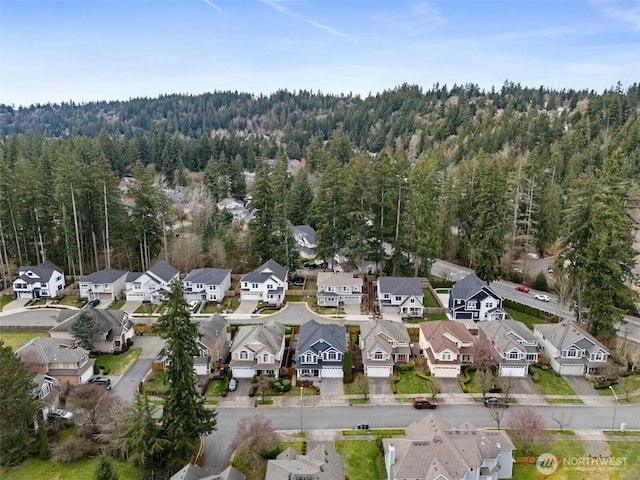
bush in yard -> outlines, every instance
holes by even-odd
[[[43,425],[39,425],[39,459],[44,461],[48,460],[50,456],[50,452],[48,439],[46,431]]]
[[[537,275],[533,284],[533,288],[537,290],[541,290],[544,291],[548,290],[548,285],[546,276],[541,270]]]
[[[402,373],[414,370],[415,368],[415,362],[413,361],[409,361],[409,362],[402,364],[397,364],[396,367],[398,371]]]
[[[282,386],[282,384],[278,381],[272,383],[272,388],[277,391],[280,392],[282,392],[283,391]]]
[[[97,445],[90,439],[74,436],[54,446],[52,452],[52,459],[61,463],[67,463],[78,460],[95,456],[98,450]]]
[[[291,389],[291,380],[287,379],[283,379],[281,383],[282,383],[283,391],[286,392],[290,391]]]

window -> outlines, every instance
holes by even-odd
[[[244,360],[248,359],[248,353],[245,351],[241,351],[239,354],[239,358],[242,360]]]
[[[328,360],[335,360],[337,359],[337,355],[336,352],[331,351],[333,352],[328,352],[327,357]]]
[[[198,283],[197,285],[196,283],[196,287],[197,289],[201,289],[203,288],[203,284],[202,283]]]
[[[470,356],[466,354],[464,355],[462,355],[462,361],[465,362],[470,362]]]
[[[134,285],[134,289],[136,290],[140,290],[141,288],[141,284],[139,282],[135,282]]]
[[[385,293],[383,296],[384,299],[389,299],[389,297],[390,297],[388,293]]]
[[[402,299],[402,297],[400,296],[395,296],[395,301],[401,301]]]
[[[594,356],[594,360],[596,360],[600,361],[604,359],[604,356],[602,352],[601,351],[597,351]]]
[[[251,286],[252,289],[258,289],[259,287],[260,286],[256,283],[252,283]]]
[[[415,303],[415,299],[413,298],[411,298],[410,301],[411,304],[414,304]]]
[[[375,352],[374,357],[375,360],[383,360],[383,356],[382,352]]]
[[[486,307],[490,309],[493,308],[493,303],[491,302],[487,302],[486,305]]]
[[[467,304],[467,309],[473,310],[478,308],[477,301],[473,300],[475,301],[469,301]]]
[[[308,353],[305,357],[305,363],[312,363],[313,361],[313,355]]]
[[[263,353],[262,359],[263,363],[268,363],[269,361],[269,355],[265,353],[264,355]]]
[[[570,357],[574,358],[578,356],[577,353],[578,352],[574,349],[571,349],[566,351],[566,357]]]
[[[452,359],[451,357],[451,353],[449,352],[444,352],[442,355],[442,360],[446,361],[450,361]]]
[[[536,361],[536,359],[537,355],[535,354],[527,354],[527,360],[532,361]]]
[[[267,289],[269,290],[273,290],[274,288],[273,284],[269,283],[268,285],[267,283]]]
[[[518,359],[519,357],[519,353],[516,351],[511,351],[509,354],[509,359]]]

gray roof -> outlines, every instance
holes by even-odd
[[[102,332],[107,335],[122,331],[122,327],[131,328],[133,327],[133,323],[128,317],[124,311],[104,309],[86,309],[78,312],[74,315],[49,330],[51,332],[71,332],[71,326],[78,318],[81,314],[87,314],[97,320],[101,326]]]
[[[22,360],[26,364],[30,364],[47,365],[51,363],[79,363],[83,354],[88,358],[89,352],[81,347],[74,347],[75,343],[73,340],[52,338],[48,337],[37,337],[24,346],[19,349],[16,353]]]
[[[211,474],[201,467],[193,464],[188,464],[169,478],[172,480],[245,480],[246,476],[232,466],[227,467],[226,469],[218,474]]]
[[[379,287],[378,295],[388,293],[392,295],[410,295],[423,296],[423,294],[420,279],[415,277],[378,277]]]
[[[127,271],[111,269],[105,269],[93,273],[87,276],[80,280],[81,283],[105,284],[109,284],[114,282],[118,280],[124,276],[128,273]]]
[[[484,288],[488,289],[495,297],[500,298],[489,286],[486,282],[482,280],[474,274],[470,274],[454,284],[450,291],[450,297],[453,299],[458,299],[467,300],[475,295]]]
[[[297,356],[311,349],[319,351],[326,349],[327,344],[342,352],[346,352],[346,332],[345,327],[336,325],[321,324],[314,319],[312,319],[301,325],[298,336],[298,342],[296,348],[296,356]],[[322,341],[325,344],[315,345]]]
[[[156,277],[167,283],[179,273],[179,270],[171,265],[164,261],[159,261],[152,267],[148,271]]]
[[[538,324],[533,327],[539,332],[552,344],[561,351],[573,345],[590,352],[601,349],[609,353],[609,350],[594,337],[580,328],[575,322],[565,320],[556,324]],[[586,338],[587,342],[584,341]]]
[[[512,451],[514,447],[505,431],[480,430],[468,422],[453,429],[436,415],[432,413],[405,428],[405,437],[401,438],[383,439],[384,452],[388,452],[391,445],[395,450],[395,462],[393,466],[395,477],[429,479],[438,478],[440,474],[446,478],[464,478],[468,469],[481,467],[484,459],[495,459],[502,450]]]
[[[375,322],[364,322],[361,327],[361,332],[360,337],[364,344],[364,350],[363,359],[365,359],[367,353],[377,350],[383,350],[390,353],[394,352],[410,353],[410,346],[409,348],[410,338],[406,327],[403,322],[382,319]],[[406,343],[407,346],[393,348],[392,345],[381,335],[385,335],[400,343]]]
[[[331,286],[336,287],[357,285],[362,286],[363,284],[363,279],[359,277],[354,278],[352,273],[326,272],[319,272],[317,279],[317,286]]]
[[[520,339],[529,344],[538,345],[538,340],[528,328],[521,322],[511,319],[505,319],[503,320],[497,320],[486,322],[481,322],[479,326],[488,338],[494,342],[499,352],[503,353],[512,350],[514,347],[523,352],[530,350],[535,351],[535,347],[527,347],[526,345],[519,343]]]
[[[50,280],[54,272],[57,272],[64,275],[63,270],[52,263],[48,261],[46,261],[36,266],[21,266],[18,270],[20,280],[21,280],[28,284],[43,281],[45,282]],[[26,275],[27,270],[32,272],[39,278],[33,278]]]
[[[241,279],[241,281],[263,283],[269,279],[272,275],[284,282],[287,278],[288,270],[273,259],[270,259],[255,270],[244,275]]]
[[[184,279],[183,282],[201,283],[205,285],[221,285],[227,276],[231,273],[231,269],[205,268],[193,269]]]
[[[267,470],[265,476],[265,480],[287,480],[303,478],[307,478],[315,480],[344,480],[345,476],[344,467],[344,462],[342,456],[336,453],[334,448],[332,442],[320,442],[317,446],[313,447],[306,455],[299,454],[298,451],[291,447],[280,453],[275,460],[269,460],[267,464]]]
[[[125,281],[128,282],[133,282],[138,279],[142,274],[143,276],[143,272],[128,272]]]
[[[316,231],[309,225],[298,225],[291,227],[292,232],[296,241],[296,248],[301,252],[309,256],[313,256],[315,252],[316,236]]]
[[[283,324],[273,321],[263,325],[255,325],[241,326],[233,341],[233,345],[232,350],[235,351],[251,343],[257,343],[263,345],[265,349],[270,353],[277,356],[280,350],[285,333],[285,328]]]

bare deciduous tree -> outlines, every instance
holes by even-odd
[[[525,452],[530,452],[532,447],[536,442],[549,441],[550,436],[546,429],[546,426],[542,415],[535,410],[530,408],[514,410],[509,417],[508,425],[511,437],[522,444],[522,447]]]
[[[239,452],[250,457],[252,461],[247,464],[258,465],[266,458],[271,457],[278,447],[279,443],[279,439],[273,428],[271,421],[262,415],[257,415],[249,417],[243,417],[238,421],[236,434],[231,443],[231,448]]]
[[[477,370],[475,374],[475,381],[478,386],[482,392],[483,396],[483,401],[486,397],[486,393],[490,391],[491,388],[495,381],[495,377],[489,368],[484,367]]]
[[[427,389],[428,393],[430,393],[431,397],[431,399],[435,400],[437,395],[441,392],[440,385],[436,378],[431,377],[428,382]]]
[[[368,397],[370,390],[369,384],[368,377],[363,374],[358,374],[355,379],[355,382],[364,396],[365,401]]]
[[[572,419],[572,415],[566,416],[565,411],[560,414],[553,412],[551,417],[554,422],[557,423],[559,428],[560,432],[563,432],[564,428],[565,428],[571,425]]]
[[[489,409],[489,414],[492,420],[497,423],[496,424],[499,431],[500,427],[500,426],[505,413],[506,408],[505,408],[498,406],[490,406]]]

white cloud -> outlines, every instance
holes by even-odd
[[[332,35],[350,40],[354,40],[352,37],[332,27],[303,16],[291,10],[285,6],[278,0],[260,0],[265,4],[277,11],[283,14],[310,24],[314,27],[325,31]]]
[[[373,20],[389,24],[396,28],[403,30],[407,35],[419,35],[435,29],[446,24],[447,19],[441,12],[437,6],[428,2],[419,2],[410,4],[409,10],[404,12],[393,15],[389,15],[386,13],[379,13],[372,16]]]
[[[206,4],[213,8],[217,11],[219,12],[223,12],[222,8],[215,4],[209,0],[203,0]]]
[[[597,1],[592,1],[591,4],[603,14],[610,18],[621,22],[630,24],[634,30],[640,30],[640,2],[637,1],[629,2]]]

